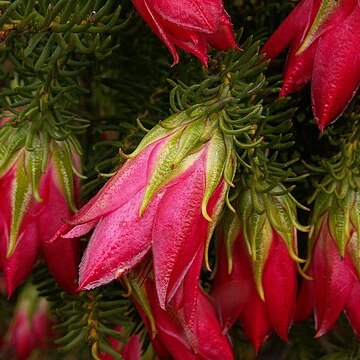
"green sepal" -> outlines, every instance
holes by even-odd
[[[258,211],[254,206],[254,197],[258,197],[259,195],[251,190],[243,189],[239,198],[239,204],[241,223],[241,229],[243,234],[243,238],[251,260],[254,279],[258,293],[261,299],[265,300],[263,285],[262,280],[263,271],[268,255],[272,239],[272,231],[273,231],[264,211]],[[261,198],[257,198],[257,202],[259,207],[263,206],[263,202]]]
[[[233,257],[234,245],[239,236],[240,230],[240,219],[237,213],[230,212],[228,209],[224,215],[223,230],[223,236],[224,244],[228,262],[228,274],[232,273],[233,265]]]
[[[177,167],[188,154],[197,150],[204,144],[201,140],[201,137],[205,130],[205,123],[203,119],[200,119],[188,124],[184,129],[181,136],[179,143],[179,150],[173,162],[173,167]]]
[[[143,284],[140,276],[133,272],[127,277],[123,277],[128,285],[130,286],[131,294],[139,305],[147,317],[149,321],[151,330],[151,338],[155,337],[157,333],[155,320],[151,310],[151,306],[149,302],[147,293]]]
[[[224,136],[223,134],[226,151],[226,157],[224,171],[224,179],[230,187],[235,187],[234,183],[233,185],[233,181],[236,171],[236,153],[233,146],[233,137],[225,134]]]
[[[178,152],[178,143],[181,135],[182,134],[178,132],[171,137],[162,148],[159,154],[155,165],[147,184],[140,209],[139,213],[141,217],[146,208],[149,203],[158,190],[170,179],[175,172],[173,165],[174,160]],[[177,166],[176,170],[177,172],[179,168]]]
[[[31,188],[31,184],[25,170],[24,165],[24,154],[17,161],[16,175],[13,184],[12,193],[11,210],[11,224],[8,248],[7,249],[7,257],[10,257],[15,249],[24,215],[32,198]]]
[[[330,208],[332,203],[332,196],[323,191],[319,191],[316,196],[314,206],[312,212],[310,224],[309,240],[308,251],[308,256],[306,268],[309,266],[312,254],[312,250],[315,244],[318,232],[320,231],[323,222],[324,216]]]
[[[220,219],[222,214],[225,197],[226,197],[229,190],[229,186],[224,181],[223,184],[223,188],[218,200],[216,206],[213,211],[212,216],[212,220],[209,224],[207,230],[207,236],[205,244],[204,259],[205,264],[207,271],[211,271],[208,254],[209,252],[209,247],[212,236],[213,233]]]
[[[227,156],[227,153],[223,136],[220,131],[215,131],[211,139],[209,140],[208,145],[206,160],[206,183],[203,200],[202,201],[202,214],[208,221],[212,221],[212,220],[207,211],[207,206],[210,199],[217,187],[218,187],[224,176],[224,168]]]
[[[170,135],[179,130],[177,127],[183,124],[188,118],[185,113],[181,113],[172,115],[154,127],[146,134],[137,147],[132,153],[125,156],[131,159],[135,157],[145,148],[152,143]]]
[[[253,263],[253,271],[256,288],[260,298],[265,302],[265,297],[263,285],[263,273],[266,261],[267,261],[271,244],[272,242],[273,231],[269,221],[266,219],[264,214],[260,215],[254,216],[254,223],[257,222],[263,225],[258,229],[260,230],[255,239],[256,243],[256,259]]]
[[[41,177],[43,173],[43,169],[44,153],[48,155],[48,145],[45,143],[45,147],[40,140],[39,137],[35,137],[33,141],[33,150],[26,153],[26,164],[27,172],[31,180],[32,193],[36,201],[41,202],[42,200],[39,193],[39,184]]]
[[[279,196],[268,196],[266,193],[264,196],[264,202],[267,216],[274,231],[278,233],[287,246],[289,254],[292,259],[297,262],[304,262],[304,260],[300,259],[297,254],[296,244],[294,234],[296,229],[299,225],[296,219],[296,208],[287,194]]]
[[[62,189],[66,197],[69,206],[72,211],[76,213],[77,209],[74,198],[74,177],[72,161],[71,152],[71,147],[65,142],[60,145],[56,142],[53,142],[51,149],[54,164],[57,175],[57,179],[60,183]]]
[[[338,247],[340,255],[343,257],[345,256],[346,247],[350,238],[350,214],[352,199],[352,193],[350,190],[344,198],[340,200],[334,195],[332,205],[329,211],[329,226],[331,235]]]
[[[296,54],[299,55],[307,49],[313,42],[317,37],[318,33],[322,26],[328,19],[339,5],[340,1],[336,0],[323,0],[321,4],[317,14],[306,36],[302,42]]]
[[[357,233],[359,233],[360,229],[360,193],[358,192],[353,192],[352,201],[350,207],[351,205],[351,210],[350,217],[351,223]]]
[[[25,128],[15,129],[10,126],[11,125],[7,125],[0,129],[0,175],[3,175],[14,162],[19,154],[18,153],[25,145],[27,132]]]

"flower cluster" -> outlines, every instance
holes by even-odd
[[[342,139],[343,149],[335,165],[324,161],[325,177],[316,187],[309,228],[298,223],[297,207],[308,210],[294,199],[290,182],[303,180],[306,176],[293,172],[294,156],[305,150],[291,152],[293,101],[285,97],[311,83],[313,113],[321,131],[341,116],[355,95],[360,83],[360,0],[302,0],[266,43],[259,54],[259,44],[246,40],[242,54],[236,44],[231,21],[222,0],[131,0],[137,11],[170,51],[175,65],[179,62],[178,47],[194,55],[204,64],[202,83],[188,86],[180,81],[171,92],[170,103],[174,113],[148,131],[131,155],[120,152],[124,162],[105,185],[79,210],[81,150],[72,130],[83,126],[80,119],[57,107],[56,101],[66,93],[57,77],[80,74],[78,70],[70,71],[57,55],[66,49],[76,50],[76,66],[80,67],[91,50],[100,58],[99,33],[116,33],[114,29],[101,32],[94,19],[106,11],[102,7],[70,31],[71,21],[61,23],[61,2],[49,8],[49,14],[41,20],[54,33],[36,62],[36,100],[16,98],[23,90],[20,85],[9,98],[14,116],[0,118],[0,280],[0,290],[10,296],[20,287],[15,313],[3,342],[21,360],[42,353],[51,332],[47,303],[20,286],[27,279],[38,260],[43,258],[56,282],[73,297],[63,292],[60,298],[73,299],[69,319],[59,326],[60,331],[68,326],[70,330],[58,343],[75,337],[68,350],[84,340],[90,344],[93,357],[105,360],[118,356],[129,360],[140,360],[145,342],[141,329],[128,327],[126,321],[115,325],[107,319],[115,314],[120,284],[127,289],[134,308],[125,310],[126,316],[136,309],[150,336],[150,347],[159,359],[232,360],[235,356],[230,336],[232,327],[238,322],[257,353],[272,330],[286,343],[293,321],[307,319],[313,311],[317,337],[331,330],[343,310],[356,333],[360,337],[360,312],[357,304],[360,297],[360,226],[359,135],[357,130]],[[266,60],[276,58],[286,46],[290,46],[280,97],[275,100],[278,89],[277,76],[265,77]],[[309,231],[309,255],[307,261],[298,257],[297,234]],[[47,79],[40,65],[54,43],[58,46],[49,66],[54,74]],[[123,135],[119,128],[108,130],[105,125],[101,145],[115,142]],[[25,57],[41,42],[45,32],[40,34],[20,54]],[[116,295],[105,301],[100,286],[116,287]],[[208,67],[208,51],[210,46],[220,50],[233,50],[214,56]],[[80,239],[87,245],[80,261]],[[78,35],[83,29],[87,40],[83,43]],[[202,274],[214,267],[213,278]],[[17,14],[16,4],[5,11]],[[97,34],[93,45],[89,46],[92,33]],[[65,13],[72,13],[70,1]],[[62,313],[69,314],[65,304]],[[104,7],[114,6],[110,0]],[[298,285],[299,273],[304,277]]]
[[[284,81],[280,95],[284,96],[298,90],[311,80],[312,103],[314,115],[320,129],[323,130],[330,123],[335,121],[342,113],[355,94],[360,83],[360,49],[358,45],[360,41],[360,3],[356,0],[324,1],[303,0],[293,11],[266,43],[262,50],[268,59],[272,59],[278,56],[284,48],[290,45],[290,49],[284,73]]]
[[[0,131],[1,142],[0,177],[0,269],[4,272],[9,298],[12,292],[28,277],[41,252],[44,257],[50,271],[63,288],[72,293],[76,290],[77,267],[78,265],[77,242],[55,241],[49,241],[60,226],[64,218],[68,218],[76,209],[75,204],[79,195],[79,177],[73,174],[72,166],[79,167],[79,156],[75,150],[65,143],[54,141],[47,143],[39,138],[34,151],[28,151],[24,148],[14,151],[14,141],[22,143],[25,139],[27,129],[16,130],[8,122]]]

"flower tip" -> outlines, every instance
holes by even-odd
[[[315,118],[316,121],[321,134],[323,133],[326,127],[326,126],[325,122],[321,121],[317,118]]]
[[[9,301],[17,286],[17,285],[14,284],[5,273],[6,290],[7,294],[7,300]]]
[[[321,324],[317,324],[316,329],[316,334],[314,335],[314,339],[320,338],[320,337],[324,335],[331,329],[332,325],[332,324],[325,322],[327,321],[322,321]]]
[[[321,336],[325,335],[328,331],[328,329],[321,327],[322,328],[318,329],[314,337],[314,339],[320,338]]]
[[[171,68],[172,67],[176,66],[179,62],[179,57],[177,53],[178,52],[171,52],[173,57],[173,63],[171,64]]]
[[[281,89],[281,90],[278,96],[279,98],[287,96],[290,92],[289,92],[287,87],[285,86],[284,85]]]

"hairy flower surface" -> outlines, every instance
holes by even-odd
[[[186,51],[195,55],[206,65],[207,63],[207,58],[208,44],[219,50],[233,48],[237,48],[235,41],[230,17],[224,9],[223,0],[212,0],[208,1],[194,0],[182,0],[178,1],[164,0],[132,0],[133,4],[144,19],[155,33],[167,47],[173,56],[174,64],[178,64],[179,58],[176,47],[182,48]]]
[[[183,112],[169,118],[148,133],[130,158],[109,182],[101,189],[99,193],[64,225],[55,238],[74,238],[82,236],[94,228],[80,266],[79,289],[90,289],[107,283],[122,276],[142,261],[150,253],[152,258],[156,288],[160,305],[164,309],[184,283],[184,279],[195,258],[206,259],[208,244],[223,205],[229,186],[224,178],[233,179],[233,161],[232,150],[227,147],[222,134],[208,118],[198,117],[190,118]],[[200,268],[189,286],[197,286]],[[189,303],[196,304],[196,292],[188,299]]]
[[[311,80],[312,105],[315,118],[321,131],[330,123],[336,120],[343,112],[355,94],[360,84],[360,3],[356,0],[342,0],[338,1],[316,0],[302,0],[271,37],[263,47],[262,52],[266,54],[266,58],[272,59],[278,56],[284,48],[290,45],[290,49],[284,73],[284,82],[280,95],[284,96],[298,90]]]

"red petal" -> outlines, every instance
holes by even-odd
[[[284,80],[282,88],[279,96],[286,96],[291,93],[300,90],[304,85],[310,81],[312,76],[313,66],[317,42],[313,43],[305,51],[298,55],[296,55],[300,42],[300,36],[295,42],[291,48],[288,56],[287,61],[285,68],[284,75]]]
[[[187,270],[184,266],[189,266],[196,253],[199,246],[206,238],[206,233],[195,233],[195,226],[201,213],[201,203],[203,198],[205,186],[205,170],[203,156],[201,156],[191,168],[187,172],[191,174],[185,179],[166,190],[165,194],[159,205],[155,218],[153,232],[152,236],[153,242],[152,248],[153,254],[155,281],[158,295],[161,307],[165,309],[168,293],[173,289],[169,289],[170,276],[174,270],[179,279],[183,278]],[[177,261],[182,258],[186,258],[181,260]]]
[[[151,245],[151,231],[156,210],[162,194],[157,194],[151,201],[147,209],[140,219],[138,211],[143,198],[143,191],[140,191],[134,196],[124,205],[110,214],[101,219],[97,225],[86,249],[80,267],[79,289],[90,289],[107,283],[119,277],[121,274],[135,266],[149,250]]]
[[[199,291],[198,298],[197,314],[198,318],[198,327],[197,334],[199,342],[199,352],[203,359],[216,360],[220,359],[227,360],[234,359],[229,341],[226,335],[223,335],[218,319],[212,306],[206,296],[202,291]]]
[[[58,187],[56,174],[51,167],[43,177],[40,186],[40,196],[44,199],[41,204],[42,208],[36,217],[39,236],[41,243],[41,247],[49,270],[61,287],[73,295],[76,291],[77,270],[80,259],[78,254],[79,242],[77,239],[73,240],[66,239],[59,237],[53,241],[49,241],[56,231],[62,224],[62,219],[71,217],[71,212],[64,194]]]
[[[152,10],[144,0],[132,0],[132,2],[140,14],[150,27],[166,46],[169,50],[173,58],[173,66],[179,62],[179,56],[176,49],[172,39],[169,36],[161,23],[161,19],[158,18],[157,14],[154,14]]]
[[[302,38],[303,34],[307,27],[311,13],[313,4],[313,0],[303,0],[290,14],[265,44],[263,48],[261,49],[261,53],[267,54],[265,59],[273,59],[277,57],[282,51],[285,48],[290,44],[297,38]]]
[[[345,306],[345,312],[357,337],[360,338],[360,310],[359,306],[360,292],[360,283],[357,281],[354,285],[349,297]]]
[[[221,249],[217,272],[214,281],[214,285],[212,295],[216,300],[219,306],[220,317],[224,332],[227,332],[235,323],[239,317],[245,305],[249,300],[250,293],[253,291],[253,279],[250,262],[244,255],[244,250],[242,246],[242,240],[238,239],[234,248],[232,257],[233,265],[232,272],[228,275],[228,263],[224,247]]]
[[[315,306],[314,280],[302,279],[302,283],[301,287],[298,301],[296,307],[295,321],[299,322],[307,320],[310,316]],[[308,273],[308,274],[313,277],[311,268]]]
[[[181,33],[184,28],[206,33],[211,33],[216,32],[219,26],[220,18],[223,11],[223,5],[221,0],[209,0],[205,1],[199,0],[183,0],[179,1],[167,0],[144,0],[148,5],[148,7],[153,9],[164,19],[178,26],[179,37],[181,37]]]
[[[313,270],[315,294],[315,318],[317,334],[315,335],[318,337],[324,334],[332,328],[338,318],[346,303],[353,286],[356,276],[351,266],[346,258],[342,259],[335,243],[330,234],[327,223],[324,223],[321,228],[315,246],[313,254]]]
[[[233,29],[230,16],[224,11],[221,17],[219,27],[217,31],[211,34],[206,35],[207,40],[211,46],[219,50],[224,50],[232,48],[239,49],[235,41]]]
[[[246,304],[240,317],[243,325],[245,334],[251,341],[257,352],[269,334],[271,329],[270,321],[268,317],[267,310],[265,304],[258,295],[254,286],[253,290],[252,295],[249,296],[249,300],[247,304]]]
[[[157,152],[161,146],[161,142],[157,142],[147,147],[136,157],[127,161],[120,169],[84,207],[68,221],[69,224],[76,225],[83,224],[87,222],[95,220],[123,206],[137,193],[144,188],[147,180],[147,176],[149,159],[153,151]],[[138,211],[138,209],[134,209],[134,213]]]
[[[2,257],[3,269],[7,286],[8,297],[10,297],[14,290],[28,277],[31,272],[33,267],[35,264],[38,257],[39,249],[40,245],[37,230],[35,223],[25,224],[22,227],[14,252],[9,258],[6,258],[6,250],[3,248],[7,241],[3,236],[0,245],[2,249],[0,251]]]
[[[269,319],[273,328],[284,341],[288,341],[287,333],[292,322],[295,310],[296,302],[297,283],[296,266],[295,262],[290,258],[287,246],[279,235],[274,230],[273,238],[268,257],[264,270],[263,279],[265,299],[265,303]]]
[[[331,30],[327,32],[320,38],[315,57],[312,86],[312,95],[313,111],[319,127],[321,131],[330,123],[334,121],[340,116],[354,96],[360,83],[360,7],[357,6],[352,14],[340,24]]]

